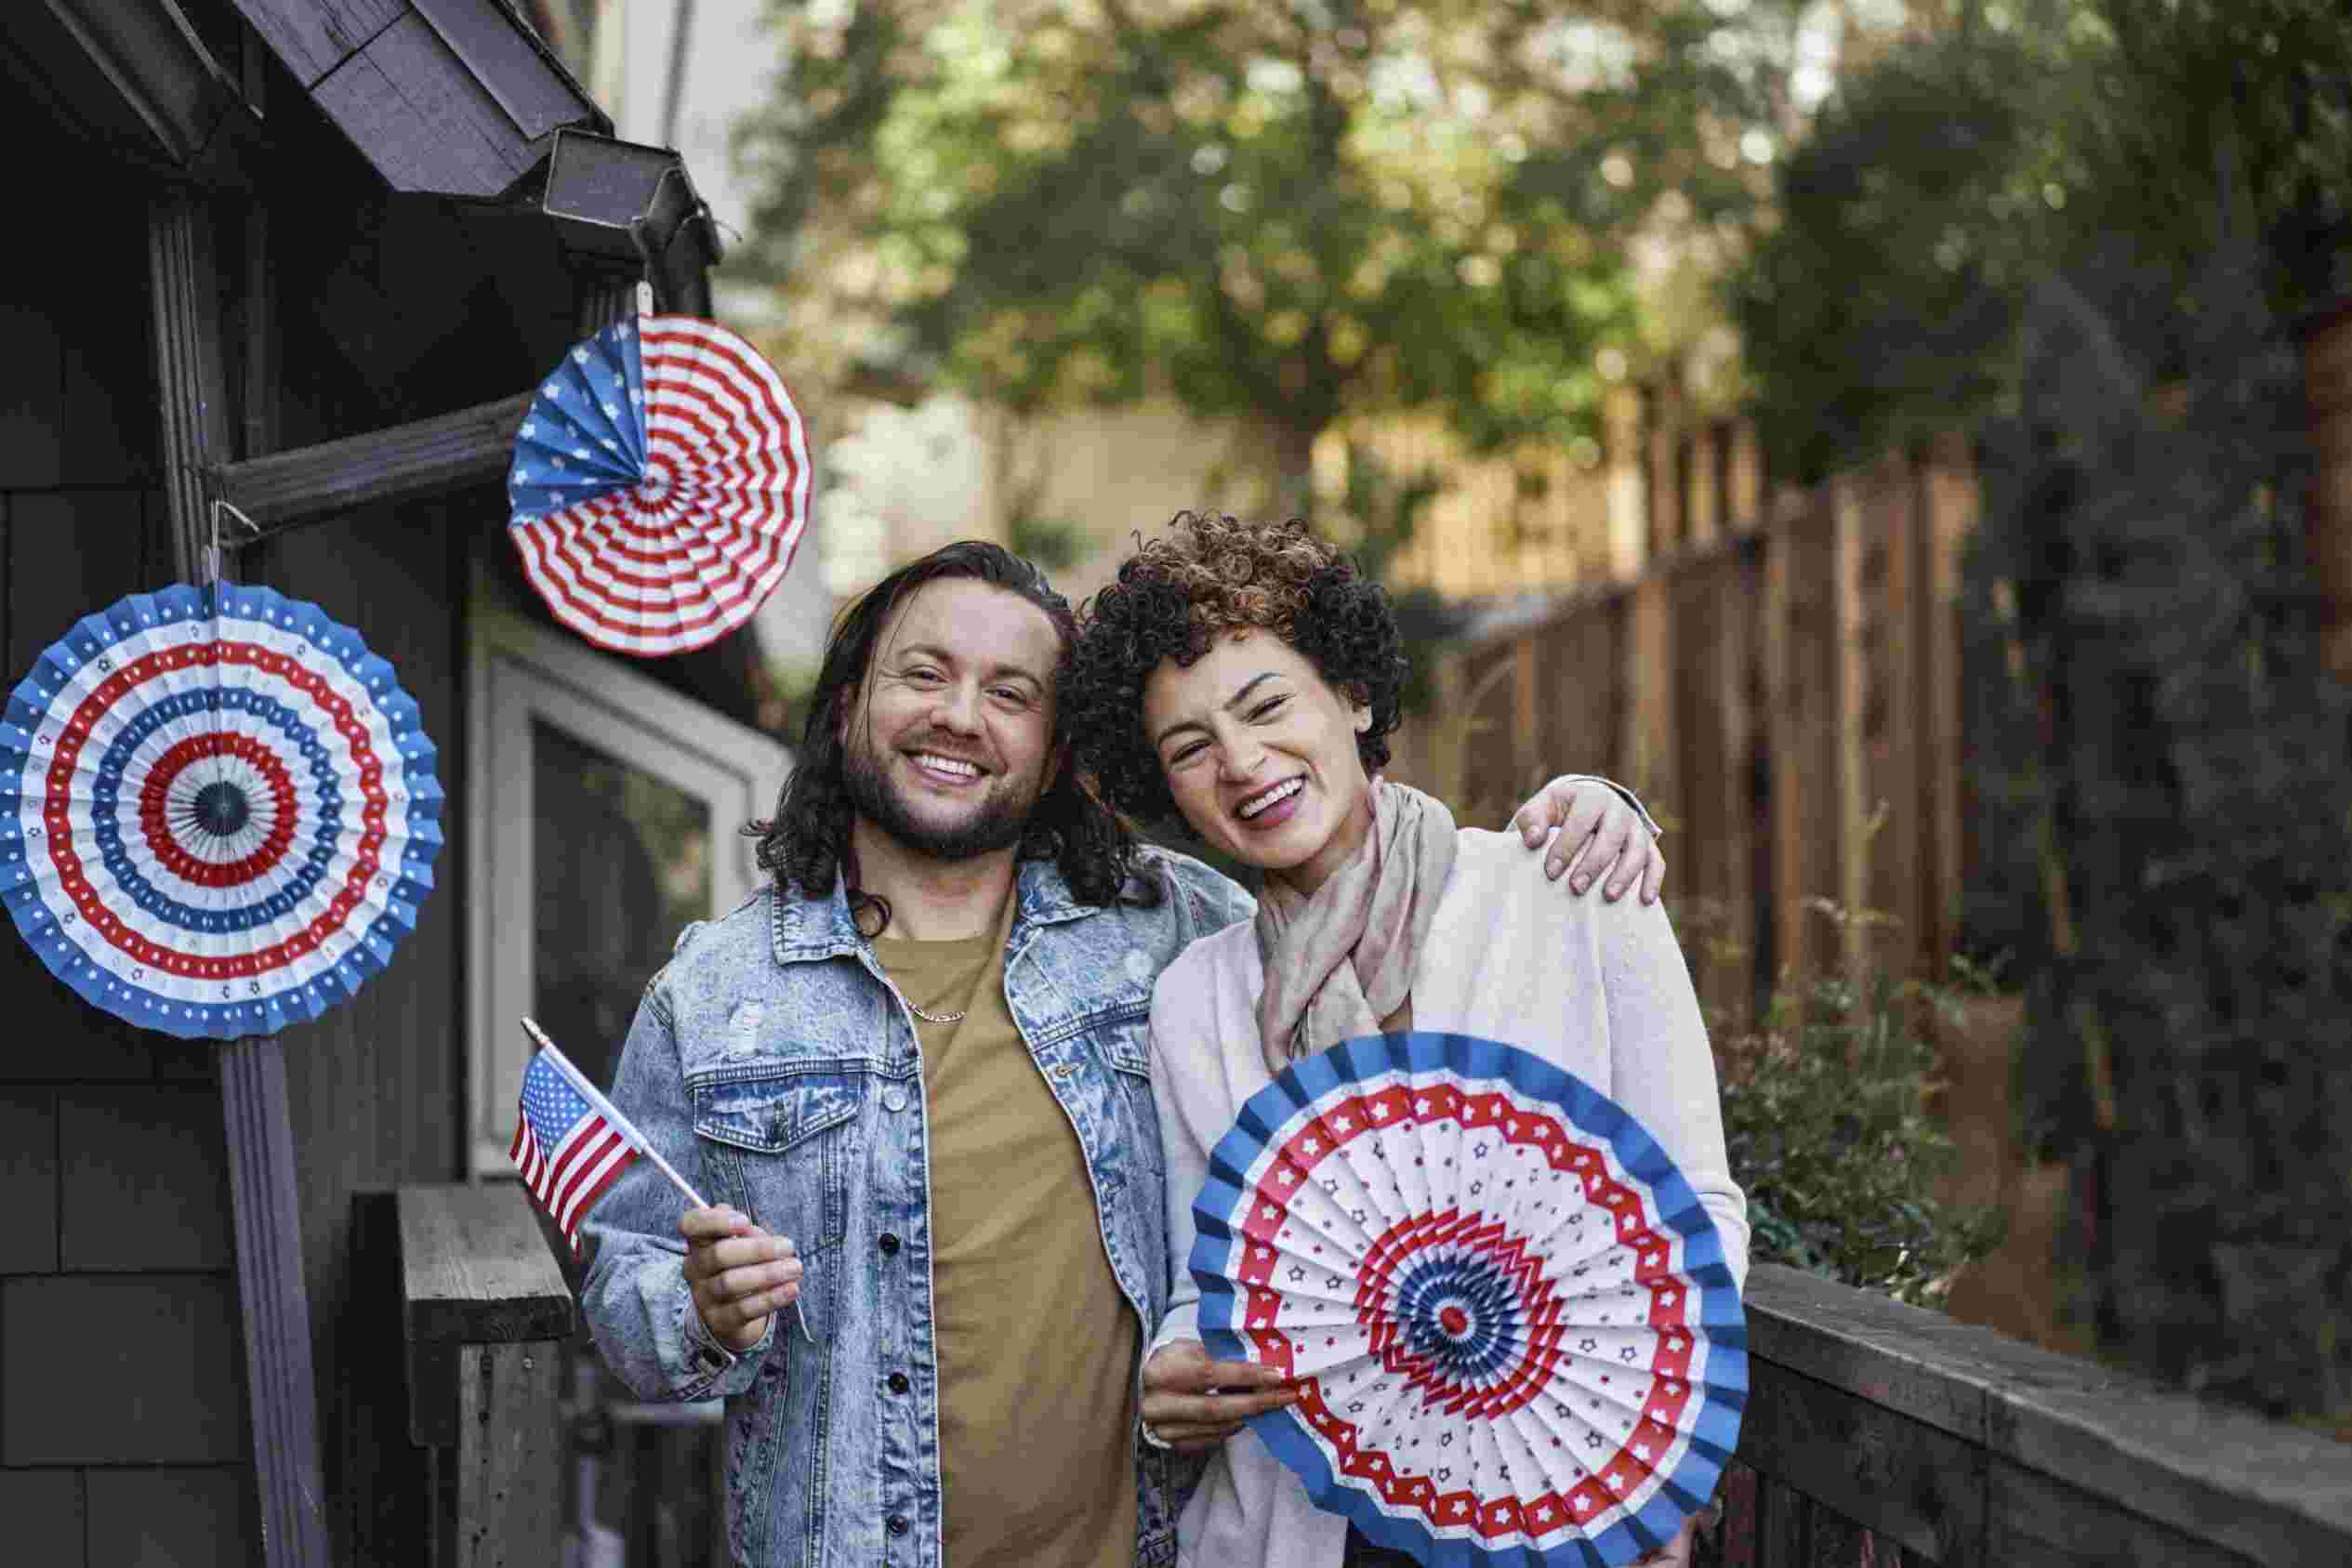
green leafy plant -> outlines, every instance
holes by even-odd
[[[1783,1263],[1918,1305],[1937,1305],[1959,1269],[1993,1250],[2004,1223],[1998,1210],[1953,1206],[1937,1197],[1938,1182],[1956,1164],[1956,1149],[1930,1108],[1937,1054],[1925,1026],[1938,1016],[1955,1021],[1973,973],[1951,984],[1902,979],[1882,968],[1855,977],[1787,977],[1775,988],[1764,1012],[1749,1026],[1717,1030],[1715,1041],[1731,1170],[1748,1193],[1752,1260]]]

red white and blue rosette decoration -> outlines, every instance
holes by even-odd
[[[626,316],[575,347],[546,379],[519,429],[509,473],[510,533],[528,577],[559,620],[599,647],[644,657],[703,647],[745,624],[785,576],[807,519],[810,469],[802,421],[779,375],[750,343],[723,326],[684,315]]]
[[[315,607],[259,587],[220,583],[130,596],[83,620],[47,650],[10,695],[0,729],[0,892],[20,932],[55,975],[95,1005],[141,1026],[189,1038],[266,1034],[348,1001],[413,929],[442,840],[436,753],[391,665]]]
[[[1324,1509],[1347,1516],[1369,1539],[1431,1564],[1621,1565],[1665,1544],[1711,1497],[1735,1446],[1747,1388],[1744,1313],[1713,1222],[1666,1153],[1619,1106],[1570,1074],[1518,1048],[1472,1036],[1420,1032],[1360,1037],[1298,1061],[1250,1099],[1215,1151],[1194,1212],[1202,1336],[1210,1354],[1277,1367],[1296,1381],[1301,1400],[1250,1424]]]

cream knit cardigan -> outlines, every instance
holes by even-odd
[[[1514,837],[1467,829],[1416,971],[1410,1004],[1415,1029],[1473,1034],[1529,1048],[1617,1100],[1658,1140],[1714,1219],[1736,1278],[1744,1281],[1749,1233],[1743,1195],[1728,1172],[1713,1064],[1689,974],[1662,906],[1570,896]],[[1187,1266],[1195,1237],[1191,1208],[1207,1175],[1209,1154],[1250,1096],[1269,1082],[1253,1016],[1263,978],[1252,922],[1244,921],[1194,942],[1157,980],[1150,1015],[1151,1066],[1165,1157],[1173,1298],[1150,1349],[1199,1336],[1197,1289]],[[1346,1521],[1313,1507],[1302,1486],[1248,1429],[1216,1453],[1179,1523],[1179,1562],[1188,1568],[1340,1568]]]

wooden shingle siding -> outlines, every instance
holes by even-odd
[[[12,1561],[67,1568],[79,1568],[86,1562],[84,1487],[81,1472],[72,1470],[0,1470],[0,1522]]]
[[[214,1087],[173,1086],[75,1088],[59,1094],[61,1266],[71,1272],[231,1269],[234,1263],[230,1234],[221,1097]]]
[[[41,303],[11,290],[0,294],[0,490],[32,490],[54,487],[62,480],[62,452],[54,431],[63,378],[62,352],[58,328]]]
[[[56,1094],[47,1088],[15,1085],[0,1087],[0,1274],[53,1272],[57,1268],[59,1252],[58,1161]]]
[[[17,297],[59,313],[48,363],[0,371],[0,379],[31,385],[33,417],[54,419],[55,484],[74,487],[154,484],[160,475],[160,430],[152,389],[153,371],[146,312],[139,304],[147,292],[144,202],[135,199],[95,202],[69,178],[43,191],[44,204],[74,212],[77,228],[86,223],[78,244],[45,255],[53,274],[20,286]],[[120,175],[108,190],[122,190]],[[17,167],[38,161],[27,155]]]
[[[0,1014],[10,1048],[0,1061],[0,1562],[50,1565],[257,1561],[235,1290],[229,1272],[220,1105],[210,1047],[143,1033],[92,1008],[53,977],[12,929],[0,934]],[[76,244],[26,250],[27,270],[0,309],[0,683],[12,687],[51,640],[123,595],[162,587],[173,578],[159,484],[160,433],[148,314],[143,190],[119,169],[22,120],[23,102],[0,103],[0,128],[16,132],[32,206],[75,213]],[[86,201],[94,185],[122,199]]]
[[[0,1466],[233,1463],[244,1458],[246,1440],[238,1318],[233,1282],[215,1274],[18,1276],[0,1281]]]
[[[42,651],[81,618],[125,594],[159,585],[148,529],[153,497],[142,488],[99,488],[0,494],[7,510],[0,523],[0,633],[5,635],[7,683],[20,679]],[[152,1079],[159,1053],[179,1059],[202,1049],[149,1036],[90,1008],[49,972],[11,929],[0,949],[0,996],[5,995],[11,1036],[27,1044],[0,1061],[0,1083]],[[0,360],[0,386],[39,375],[40,366],[11,366]]]
[[[107,1568],[242,1568],[260,1560],[250,1517],[249,1480],[244,1472],[228,1468],[174,1468],[131,1470],[94,1470],[87,1473],[88,1562]]]

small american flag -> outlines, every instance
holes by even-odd
[[[602,1097],[584,1093],[551,1050],[540,1049],[526,1067],[520,1099],[518,1126],[509,1152],[535,1200],[562,1232],[576,1252],[580,1251],[579,1226],[596,1201],[639,1153],[632,1129],[602,1107]]]

